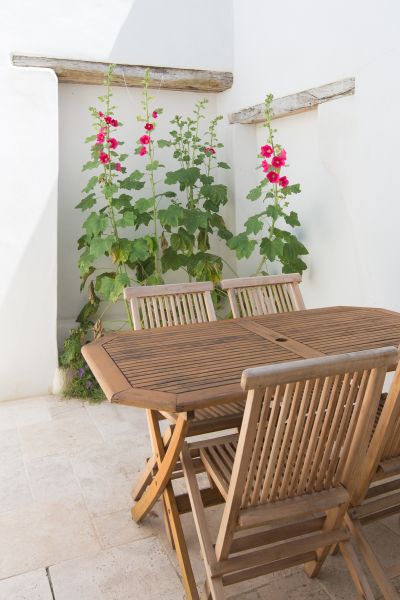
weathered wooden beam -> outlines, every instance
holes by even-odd
[[[230,88],[233,82],[233,76],[230,72],[162,67],[156,67],[150,66],[151,83],[150,87],[172,90],[207,92],[220,92]],[[37,67],[53,69],[59,78],[60,83],[76,83],[100,85],[104,83],[104,77],[108,67],[107,63],[98,62],[23,55],[13,53],[12,58],[13,65],[23,67]],[[146,66],[141,66],[117,64],[114,72],[113,83],[118,86],[142,87]]]
[[[332,83],[317,87],[294,94],[274,99],[273,104],[274,119],[280,118],[314,109],[320,104],[332,100],[345,96],[354,94],[355,90],[355,78],[347,78]],[[264,121],[264,104],[258,104],[230,114],[228,118],[230,123],[252,124],[256,124]]]

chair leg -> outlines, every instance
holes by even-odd
[[[373,551],[364,534],[362,526],[360,522],[347,516],[346,522],[361,553],[374,579],[381,591],[385,600],[399,600],[400,597],[390,580],[384,568]]]
[[[363,571],[353,547],[350,541],[339,542],[340,549],[354,584],[359,598],[366,600],[375,600],[373,592]]]
[[[343,522],[347,509],[347,504],[343,504],[337,507],[328,511],[323,527],[324,531],[329,531],[337,529]],[[304,570],[307,575],[312,578],[316,577],[318,575],[323,564],[330,552],[332,547],[320,548],[317,552],[317,559],[305,565]]]
[[[182,449],[181,460],[194,520],[204,561],[207,579],[204,598],[211,598],[214,600],[223,600],[225,597],[222,580],[222,576],[216,577],[212,575],[212,568],[217,562],[215,552],[209,531],[201,495],[192,459],[188,445],[184,443]]]

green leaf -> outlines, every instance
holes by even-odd
[[[146,170],[149,171],[155,171],[160,166],[162,166],[158,160],[154,160],[146,165]]]
[[[215,213],[211,213],[209,219],[209,226],[217,228],[218,233],[219,237],[225,240],[232,239],[233,235],[226,226],[224,219],[221,215]]]
[[[95,261],[99,257],[110,253],[112,245],[114,241],[114,236],[108,236],[103,238],[97,237],[93,238],[90,244],[90,253]]]
[[[82,254],[80,256],[78,261],[78,265],[80,270],[81,276],[83,276],[89,273],[90,268],[92,267],[93,261],[93,257],[90,253],[89,249],[87,247]]]
[[[283,264],[283,268],[282,269],[283,273],[298,273],[302,274],[305,269],[306,271],[307,267],[307,266],[305,262],[301,259],[297,257],[296,259],[292,259],[291,261],[286,261],[286,260],[281,264]]]
[[[82,274],[81,278],[80,291],[82,292],[85,286],[86,282],[88,278],[95,270],[96,269],[92,266],[83,274]]]
[[[177,227],[184,215],[184,211],[182,207],[176,204],[172,204],[166,209],[162,209],[158,211],[158,214],[160,222],[163,227]]]
[[[96,197],[94,193],[91,193],[80,201],[75,207],[75,208],[80,209],[83,211],[89,209],[96,204]]]
[[[143,188],[144,186],[144,182],[139,180],[143,179],[143,175],[140,171],[136,170],[127,177],[119,182],[122,189],[133,189],[138,190]]]
[[[93,169],[98,167],[99,165],[99,164],[97,160],[94,160],[86,162],[82,168],[82,172],[84,171]]]
[[[134,226],[136,222],[136,216],[133,210],[128,210],[124,212],[123,211],[122,217],[116,221],[116,223],[117,227],[121,227],[122,228],[127,227]]]
[[[197,245],[199,250],[205,252],[210,249],[210,246],[208,233],[206,229],[200,229],[200,230],[197,237]]]
[[[162,194],[162,195],[168,198],[173,198],[177,196],[176,192],[171,191],[167,191]]]
[[[88,193],[94,188],[98,181],[98,176],[94,175],[95,176],[92,176],[85,187],[81,192]]]
[[[188,272],[198,281],[211,281],[216,284],[220,281],[223,267],[222,259],[216,255],[200,252],[189,258],[188,265]]]
[[[288,186],[285,188],[283,188],[280,190],[283,195],[286,196],[293,194],[297,194],[301,192],[300,185],[301,184],[295,184]]]
[[[209,185],[213,183],[214,181],[214,177],[212,176],[208,176],[204,174],[201,174],[199,178],[202,184],[205,185]]]
[[[103,189],[105,197],[108,199],[111,199],[115,193],[116,194],[118,191],[118,186],[114,184],[106,183],[108,184],[105,184]]]
[[[270,261],[274,261],[278,257],[282,255],[284,244],[282,240],[277,238],[271,240],[270,238],[266,237],[261,240],[260,247],[260,254],[266,256]]]
[[[267,216],[271,217],[273,220],[277,220],[283,213],[282,209],[279,205],[271,204],[267,207],[266,211]]]
[[[228,247],[236,252],[237,259],[249,258],[254,250],[254,249],[257,244],[257,240],[250,240],[244,231],[228,240],[227,243]]]
[[[104,231],[108,223],[108,219],[106,215],[100,215],[94,212],[92,212],[89,216],[84,222],[82,226],[85,229],[88,236],[97,236]]]
[[[95,134],[90,136],[85,139],[85,143],[89,143],[95,141],[97,137],[97,135]]]
[[[171,146],[171,142],[167,140],[161,139],[157,141],[157,144],[159,148],[169,147]]]
[[[254,201],[260,198],[262,193],[262,188],[258,186],[254,188],[247,194],[246,198],[252,201]]]
[[[141,262],[145,260],[149,257],[149,244],[147,238],[139,238],[132,241],[130,248],[129,261],[133,263],[137,262]]]
[[[260,218],[259,219],[260,215],[254,215],[248,218],[244,225],[246,229],[246,233],[249,234],[257,234],[262,230],[263,226],[263,222]]]
[[[172,247],[168,247],[164,252],[161,258],[161,265],[164,272],[171,270],[175,271],[179,269],[187,264],[187,257],[183,254],[178,254]]]
[[[116,302],[120,296],[124,288],[130,284],[130,279],[126,273],[104,273],[96,279],[96,283],[95,288],[104,299],[112,302]]]
[[[284,217],[285,222],[289,225],[293,227],[298,226],[300,226],[300,224],[297,213],[293,211],[292,210],[289,214],[285,214]]]
[[[215,184],[211,185],[204,185],[201,189],[201,194],[208,199],[204,203],[204,207],[209,210],[216,212],[218,212],[220,205],[225,205],[228,200],[228,190],[226,185],[220,184]]]
[[[182,190],[186,189],[188,187],[193,187],[199,178],[200,174],[199,168],[195,167],[186,168],[188,169],[183,168],[176,171],[166,173],[165,183],[168,185],[173,185],[179,183]]]
[[[202,228],[207,228],[208,222],[208,218],[207,213],[199,209],[184,209],[184,212],[182,220],[182,225],[186,228],[189,233],[194,233],[197,229]]]
[[[111,205],[118,210],[131,208],[131,204],[132,196],[123,193],[123,194],[116,198],[112,198]]]
[[[288,240],[284,246],[283,251],[283,256],[288,260],[292,260],[296,258],[301,255],[308,255],[308,251],[304,245],[292,234],[288,239]]]
[[[124,264],[128,261],[131,250],[131,241],[126,238],[119,238],[112,246],[110,255],[112,259],[115,264]]]
[[[81,324],[84,324],[88,322],[92,316],[96,314],[100,303],[100,299],[95,295],[95,302],[88,301],[83,307],[76,318],[76,321]]]
[[[139,213],[143,213],[150,209],[154,207],[154,199],[152,198],[141,198],[137,200],[135,204],[135,208],[138,212]]]
[[[231,167],[225,162],[218,162],[217,165],[220,168],[226,169],[230,169]]]
[[[172,249],[177,252],[180,251],[186,254],[192,254],[195,242],[195,236],[191,234],[185,229],[183,227],[179,227],[178,232],[171,235],[170,242]]]
[[[128,158],[128,154],[127,153],[123,153],[119,155],[119,161],[121,162],[125,161]]]

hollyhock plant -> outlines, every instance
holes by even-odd
[[[145,146],[141,146],[143,147],[140,147],[139,151],[139,155],[142,156],[146,155],[147,153],[147,148]]]
[[[109,138],[107,141],[111,149],[116,149],[118,147],[119,143],[115,138]]]
[[[147,122],[144,127],[147,131],[152,131],[154,128],[155,127],[154,124]]]
[[[100,152],[99,157],[100,162],[103,164],[108,164],[110,161],[110,157],[107,153],[103,152]]]
[[[259,184],[248,193],[247,198],[252,201],[262,200],[265,204],[263,210],[247,219],[245,223],[245,230],[232,238],[228,242],[229,247],[235,251],[238,258],[249,258],[257,247],[260,257],[260,262],[255,274],[268,274],[270,265],[274,263],[280,263],[283,273],[297,272],[302,273],[307,267],[301,257],[308,254],[307,250],[291,230],[300,225],[297,213],[289,210],[288,195],[301,193],[299,184],[289,185],[289,180],[287,176],[282,174],[282,169],[287,168],[287,151],[274,141],[276,130],[272,128],[273,112],[272,106],[273,96],[268,94],[265,101],[265,126],[267,130],[267,143],[260,148],[259,158],[263,159],[259,167],[265,174]],[[270,164],[266,159],[270,158]]]

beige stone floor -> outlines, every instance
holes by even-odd
[[[105,403],[95,405],[76,400],[65,401],[53,396],[8,402],[0,403],[0,600],[176,600],[184,598],[174,556],[165,539],[158,505],[140,526],[130,519],[130,489],[149,452],[149,443],[144,411]],[[340,555],[329,558],[318,580],[308,580],[300,567],[227,588],[227,597],[246,600],[348,600],[355,596]],[[368,527],[368,533],[375,547],[388,563],[400,558],[400,529],[397,517]],[[183,521],[197,581],[201,587],[204,573],[191,515],[184,515]],[[211,517],[215,531],[220,509],[212,509]]]

